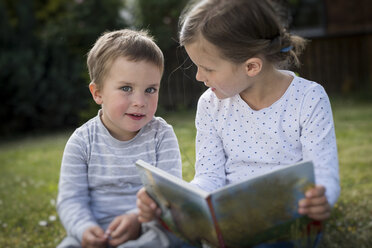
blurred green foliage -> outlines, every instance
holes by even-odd
[[[123,5],[122,0],[79,0],[51,0],[47,1],[11,0],[0,0],[0,80],[0,96],[3,102],[0,112],[0,134],[28,131],[36,129],[51,129],[58,128],[68,125],[77,125],[90,111],[96,113],[97,107],[91,104],[90,96],[87,87],[89,79],[86,67],[86,53],[100,34],[107,30],[123,28],[125,24],[119,12]]]

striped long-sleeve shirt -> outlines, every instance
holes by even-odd
[[[98,115],[77,129],[71,136],[66,145],[63,156],[60,174],[57,208],[60,219],[68,234],[81,241],[83,232],[90,226],[99,225],[104,228],[116,217],[136,208],[136,193],[143,186],[135,166],[135,161],[141,159],[178,177],[182,177],[181,160],[177,139],[172,127],[161,118],[155,117],[145,126],[139,132],[134,138],[128,141],[120,141],[112,137],[101,121]]]

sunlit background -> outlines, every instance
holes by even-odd
[[[195,80],[195,68],[177,42],[178,18],[188,0],[0,0],[0,143],[0,247],[55,247],[66,234],[55,211],[55,200],[58,189],[59,170],[64,145],[74,129],[97,114],[98,107],[92,100],[88,89],[89,79],[86,63],[87,53],[102,32],[123,28],[148,29],[165,54],[165,72],[163,76],[157,115],[163,116],[175,129],[180,145],[183,163],[183,175],[185,180],[190,181],[194,174],[194,146],[195,130],[193,121],[197,100],[206,88]],[[325,226],[323,247],[372,247],[372,174],[372,4],[370,0],[274,0],[287,29],[308,39],[309,43],[301,59],[301,68],[293,68],[299,75],[322,84],[330,96],[334,113],[339,155],[342,192],[331,219]]]

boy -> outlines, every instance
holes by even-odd
[[[157,107],[158,95],[164,64],[163,53],[146,32],[125,29],[103,34],[89,52],[87,62],[91,82],[89,88],[95,102],[101,106],[97,116],[88,121],[74,132],[66,144],[61,167],[57,207],[58,213],[68,235],[58,247],[98,247],[117,246],[124,247],[165,246],[164,237],[156,238],[165,234],[157,227],[145,226],[142,230],[142,237],[135,241],[128,241],[140,238],[141,228],[136,211],[136,193],[142,186],[135,164],[135,160],[142,159],[176,176],[181,177],[181,162],[179,149],[176,137],[171,126],[159,117],[154,117]]]

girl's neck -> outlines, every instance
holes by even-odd
[[[293,80],[293,76],[282,72],[278,70],[273,66],[268,68],[263,68],[261,72],[253,78],[248,79],[253,81],[252,86],[240,93],[241,98],[254,110],[258,110],[269,107],[283,96],[286,91]]]

